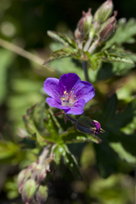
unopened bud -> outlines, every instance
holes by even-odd
[[[38,203],[39,204],[43,203],[47,200],[48,194],[48,190],[47,186],[40,185],[36,193],[36,200]]]
[[[97,10],[94,15],[94,21],[98,21],[98,22],[102,23],[108,19],[108,18],[111,14],[113,10],[113,5],[112,0],[108,0],[102,4]]]
[[[89,9],[87,10],[89,11],[85,12],[83,10],[82,17],[79,21],[77,25],[77,27],[75,31],[75,35],[76,39],[80,39],[80,38],[82,39],[83,38],[89,33],[91,24],[92,24],[92,18],[91,9]]]
[[[84,12],[83,10],[82,16],[83,15],[82,19],[83,17],[83,27],[86,33],[87,31],[88,33],[88,29],[89,30],[92,23],[92,18],[91,9],[88,9],[88,12]]]
[[[27,178],[28,180],[31,175],[31,173],[30,169],[25,169],[23,170],[19,173],[17,181],[18,186],[18,190],[20,194],[22,191],[23,185],[25,181],[26,183]]]
[[[33,200],[34,197],[38,186],[37,185],[35,181],[36,180],[30,179],[26,181],[23,186],[22,193],[22,197],[23,201],[27,203],[28,201],[28,203],[32,200]]]
[[[45,178],[47,174],[47,172],[45,166],[38,164],[37,164],[33,170],[33,176],[32,174],[33,178],[38,182],[36,183],[41,183]]]
[[[115,29],[115,24],[109,24],[109,26],[108,24],[106,28],[105,26],[105,28],[100,34],[101,41],[104,41],[108,39],[114,31]]]
[[[105,41],[106,40],[111,36],[114,31],[116,27],[116,12],[115,15],[108,19],[103,25],[103,27],[100,32],[100,37],[101,41]]]
[[[78,130],[79,130],[85,133],[92,134],[92,133],[97,135],[98,134],[102,133],[103,131],[102,127],[101,129],[101,125],[98,121],[94,120],[91,120],[90,118],[83,116],[82,116],[78,119],[77,124],[77,126],[76,126]]]
[[[104,132],[104,131],[101,127],[101,126],[100,122],[96,121],[97,120],[92,120],[91,123],[91,127],[92,125],[91,130],[94,134],[99,134]]]

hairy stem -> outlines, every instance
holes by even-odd
[[[16,54],[21,56],[31,61],[32,61],[41,66],[43,66],[44,60],[37,56],[29,52],[18,46],[13,44],[13,43],[7,41],[0,38],[0,46],[6,49],[11,51],[12,52],[16,53]],[[52,69],[48,69],[50,68],[44,66],[44,67],[48,72],[52,73],[56,72]]]
[[[83,61],[82,63],[82,67],[84,71],[85,80],[88,81],[90,81],[89,78],[88,72],[87,61]]]
[[[90,38],[89,38],[85,44],[84,49],[84,51],[87,51],[89,48],[92,42],[93,38],[94,37]]]
[[[63,129],[55,116],[52,110],[51,109],[50,107],[49,110],[49,111],[52,117],[52,118],[56,125],[59,130],[60,133],[63,132]]]
[[[88,51],[91,55],[92,54],[98,46],[100,42],[100,40],[98,39],[95,41],[94,42],[91,46]]]
[[[65,117],[73,123],[75,124],[76,123],[76,119],[75,119],[68,115],[65,115]]]

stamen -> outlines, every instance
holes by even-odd
[[[69,93],[66,91],[64,91],[63,96],[61,98],[61,102],[63,106],[73,106],[73,105],[76,101],[76,96],[75,96],[73,91],[70,91]]]

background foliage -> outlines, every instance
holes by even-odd
[[[0,97],[0,189],[1,203],[20,203],[21,201],[17,191],[16,176],[20,170],[35,161],[39,153],[33,144],[26,141],[27,145],[21,144],[21,138],[29,135],[24,128],[24,123],[22,116],[30,116],[26,110],[35,104],[45,100],[42,88],[44,79],[49,76],[53,76],[57,77],[61,74],[69,72],[76,72],[83,80],[84,78],[80,64],[69,58],[54,61],[49,64],[50,68],[46,66],[39,65],[47,59],[50,52],[59,49],[62,45],[51,40],[46,34],[47,30],[55,30],[61,32],[68,32],[75,29],[77,22],[81,15],[81,10],[87,10],[90,6],[94,11],[103,1],[83,0],[78,1],[46,0],[48,1],[24,0],[1,0],[0,5]],[[134,203],[135,174],[136,158],[135,140],[136,126],[136,74],[135,65],[115,62],[113,64],[107,63],[103,63],[101,69],[93,70],[89,69],[89,76],[96,89],[96,98],[89,104],[91,108],[88,116],[101,122],[103,128],[106,132],[101,136],[102,144],[88,143],[73,144],[69,145],[70,149],[78,159],[82,178],[73,176],[67,167],[63,160],[59,166],[53,166],[54,171],[50,177],[48,184],[49,186],[49,195],[47,203],[72,203],[113,204],[111,203],[123,204]],[[124,47],[130,51],[128,58],[136,61],[135,53],[136,49],[135,42],[136,28],[134,0],[129,1],[124,0],[122,5],[121,1],[115,2],[115,10],[118,10],[118,18],[126,17],[128,19],[134,16],[134,18],[125,22],[125,20],[120,20],[120,26],[114,37],[105,45],[110,48],[113,42]],[[18,45],[34,54],[33,60],[29,60],[18,55],[4,48],[2,39],[6,40]]]

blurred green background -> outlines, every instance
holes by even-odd
[[[14,146],[10,145],[10,141],[17,142],[22,135],[24,126],[22,118],[28,108],[43,99],[43,92],[42,88],[43,82],[47,76],[56,76],[67,71],[79,73],[78,65],[74,66],[69,59],[54,63],[50,68],[41,65],[50,52],[61,45],[53,42],[46,34],[47,30],[53,30],[61,32],[66,32],[70,30],[74,30],[83,10],[87,11],[90,6],[93,13],[103,1],[93,0],[27,0],[0,0],[0,137],[1,141],[9,141],[8,148],[10,152],[4,152],[4,143],[0,148],[0,204],[6,204],[10,203],[14,204],[21,203],[17,193],[17,189],[15,181],[15,175],[19,172],[18,164],[21,159],[13,159],[18,151]],[[135,158],[136,152],[133,146],[132,151],[133,157],[125,152],[123,148],[113,139],[112,147],[123,158],[121,162],[117,161],[115,165],[111,165],[116,159],[116,155],[110,158],[106,157],[110,152],[105,142],[106,147],[102,146],[102,151],[96,146],[89,144],[84,147],[80,162],[84,177],[84,182],[76,180],[74,182],[70,181],[71,191],[67,193],[61,189],[68,190],[66,186],[68,181],[59,175],[55,182],[60,184],[58,192],[47,200],[48,204],[66,203],[83,204],[134,204],[135,170]],[[134,67],[131,71],[122,75],[111,75],[110,71],[104,71],[105,80],[102,72],[99,72],[95,82],[100,94],[108,94],[117,89],[118,100],[120,100],[127,104],[136,96],[136,71]],[[136,8],[134,0],[114,1],[115,8],[118,12],[117,18],[124,17],[128,19],[132,17],[136,18]],[[118,129],[119,116],[115,117],[110,116],[107,107],[107,119],[98,117],[107,128],[107,123],[110,124],[108,128]],[[124,125],[122,132],[135,135],[136,129],[136,118],[132,118],[128,116],[128,120],[134,121]],[[32,53],[33,55],[33,60],[27,59],[29,54],[25,52],[26,58],[10,51],[14,49],[14,44]],[[101,108],[105,108],[111,101],[106,99],[102,101]],[[126,47],[136,52],[136,45],[126,45]],[[126,137],[129,142],[131,150],[131,144],[136,144],[134,137],[130,140]],[[109,168],[107,174],[103,172],[103,168]],[[13,46],[6,44],[4,40],[11,42]],[[119,103],[120,110],[123,103]],[[22,56],[24,54],[22,50],[20,51]],[[100,156],[100,162],[96,161]],[[102,167],[100,172],[99,167]],[[112,101],[114,104],[114,97]],[[114,120],[108,121],[112,118]]]

